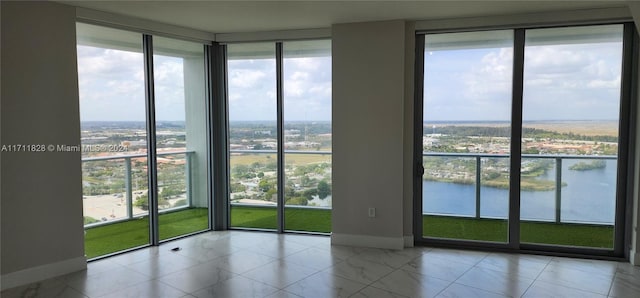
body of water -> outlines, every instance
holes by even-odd
[[[607,159],[605,168],[582,171],[569,170],[570,166],[580,161],[591,162],[591,160],[580,160],[562,159],[562,182],[566,183],[561,192],[561,222],[570,222],[613,224],[615,216],[617,161]],[[475,216],[475,185],[469,185],[430,181],[423,181],[423,213]],[[521,219],[530,220],[555,221],[555,190],[550,191],[521,191]],[[507,218],[509,204],[508,200],[509,196],[507,189],[503,189],[481,186],[481,217],[496,218]],[[550,180],[555,181],[555,166],[536,179]]]

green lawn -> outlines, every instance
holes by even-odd
[[[86,229],[85,240],[85,253],[87,258],[91,258],[135,247],[145,245],[149,243],[149,221],[147,216],[124,222],[115,223]],[[166,239],[189,233],[207,229],[208,225],[207,218],[208,211],[204,208],[196,208],[162,214],[159,217],[159,229],[160,239]]]
[[[291,208],[285,208],[285,230],[305,231],[329,233],[331,230],[331,210],[327,209],[313,209]],[[272,207],[247,207],[231,206],[231,227],[277,229],[277,218],[276,209]]]
[[[148,244],[149,240],[148,216],[129,221],[110,224],[86,229],[85,242],[85,253],[88,258],[92,258],[119,251]],[[169,213],[161,214],[159,218],[159,231],[161,239],[166,239],[189,233],[208,229],[208,219],[207,208],[195,208]],[[286,230],[292,230],[322,232],[331,232],[331,210],[286,208],[285,214]],[[231,219],[232,227],[238,227],[276,229],[276,208],[244,207],[232,206],[231,211]]]
[[[549,244],[605,248],[612,248],[614,232],[613,226],[579,224],[564,223],[560,224],[541,222],[534,222],[522,221],[521,226],[521,242],[526,243]],[[503,242],[507,242],[508,226],[506,220],[465,218],[456,217],[424,215],[423,220],[423,236],[432,237]]]
[[[532,222],[521,222],[521,242],[579,246],[603,248],[613,248],[613,226],[577,224],[563,224]],[[468,218],[437,216],[423,216],[423,236],[501,242],[507,242],[507,224],[506,220]],[[148,244],[149,231],[147,217],[129,221],[105,225],[86,229],[85,242],[85,252],[88,258],[91,258],[131,248]],[[194,208],[159,215],[160,239],[166,239],[189,233],[208,229],[207,208]],[[329,233],[331,229],[331,211],[322,209],[285,208],[285,230],[309,231]],[[231,227],[276,229],[276,208],[231,206]]]

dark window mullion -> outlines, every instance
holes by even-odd
[[[284,137],[283,90],[283,42],[276,42],[276,90],[277,96],[276,100],[277,108],[277,229],[278,233],[284,232],[285,225],[284,214],[284,194],[285,189],[284,158]]]
[[[635,112],[637,108],[636,101],[631,99],[637,98],[637,87],[632,80],[637,79],[638,47],[637,34],[633,23],[626,23],[624,26],[623,37],[623,46],[621,82],[620,109],[619,115],[618,156],[616,210],[614,240],[614,255],[619,256],[628,255],[629,249],[624,245],[630,241],[631,224],[626,220],[632,218],[632,208],[627,208],[628,203],[634,201],[630,198],[633,193],[634,174],[633,170],[630,170],[629,165],[634,164],[635,127],[636,123]]]
[[[509,207],[508,228],[509,233],[508,242],[508,246],[513,249],[519,249],[520,245],[520,201],[521,159],[522,118],[523,104],[524,72],[525,36],[525,29],[516,29],[514,32],[513,74],[512,79],[512,97],[511,136],[510,165]]]
[[[413,231],[414,235],[414,241],[424,238],[423,233],[423,218],[422,211],[423,207],[422,182],[422,178],[424,170],[423,165],[423,147],[422,143],[423,133],[423,127],[424,85],[424,70],[425,34],[417,34],[415,42],[415,56],[414,111],[414,166],[413,170],[415,175],[413,184],[414,198],[413,208],[414,212],[414,227]]]
[[[155,246],[159,245],[159,229],[157,195],[158,197],[157,186],[157,166],[156,135],[155,106],[154,80],[153,57],[153,43],[152,36],[145,34],[143,38],[144,68],[145,92],[146,125],[147,127],[147,154],[148,176],[148,199],[150,244]]]
[[[226,230],[230,225],[230,204],[228,199],[230,195],[228,186],[230,181],[228,134],[228,100],[227,96],[228,92],[227,85],[227,67],[226,45],[215,44],[209,47],[207,67],[209,75],[208,80],[209,99],[210,104],[209,109],[209,141],[211,161],[211,185],[210,196],[212,196],[211,204],[212,208],[209,212],[211,228],[215,230]]]

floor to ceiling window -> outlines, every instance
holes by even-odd
[[[206,120],[205,67],[203,45],[198,43],[160,37],[153,37],[153,49],[155,101],[156,139],[158,197],[157,202],[160,211],[167,214],[159,217],[159,234],[161,240],[193,232],[204,230],[208,228],[207,162],[208,158],[207,143]]]
[[[510,84],[512,75],[513,31],[506,30],[475,33],[457,33],[430,35],[425,36],[424,80],[423,163],[425,169],[422,181],[423,192],[423,235],[433,237],[506,242],[508,233],[506,220],[508,208],[511,112],[511,89]],[[475,222],[483,222],[476,226]]]
[[[77,40],[81,125],[81,142],[83,178],[83,198],[85,226],[85,252],[88,259],[144,245],[155,244],[159,241],[209,228],[207,182],[207,159],[206,105],[204,70],[204,48],[202,44],[152,36],[82,23],[77,23]]]
[[[227,45],[228,107],[229,111],[230,183],[230,226],[237,227],[272,229],[277,229],[278,182],[278,164],[277,145],[278,141],[277,116],[276,55],[274,43],[253,43]]]
[[[521,220],[521,242],[613,248],[616,198],[622,59],[623,25],[594,26],[527,30],[525,42],[522,141]],[[551,232],[557,227],[562,227],[562,233],[553,238]]]
[[[144,219],[148,214],[148,198],[146,194],[148,187],[146,140],[145,84],[142,72],[144,61],[141,36],[136,33],[84,24],[77,24],[78,47],[78,57],[81,131],[83,184],[83,211],[86,230],[85,237],[85,252],[89,258],[149,243],[149,221]],[[111,223],[126,222],[135,218],[143,218],[143,220],[134,220],[136,224],[123,230]],[[99,38],[103,36],[112,38]]]
[[[331,184],[331,68],[330,41],[326,40],[227,44],[227,79],[228,91],[230,167],[229,179],[230,227],[319,232],[330,232]]]
[[[460,244],[502,246],[514,249],[536,249],[600,255],[621,255],[623,242],[625,190],[626,169],[620,161],[626,159],[629,117],[628,111],[621,107],[628,103],[623,82],[631,74],[622,67],[631,59],[630,40],[623,37],[633,26],[617,24],[570,27],[433,34],[417,34],[417,40],[424,53],[417,66],[423,75],[416,104],[424,110],[416,115],[416,156],[425,172],[416,182],[416,205],[420,206],[422,216],[415,219],[421,242],[455,242]]]

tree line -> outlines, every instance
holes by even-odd
[[[423,134],[436,133],[459,137],[475,136],[484,137],[511,137],[511,127],[470,126],[445,126],[433,128],[424,126],[423,130]],[[567,133],[558,132],[535,128],[530,128],[522,127],[522,136],[526,138],[549,139],[560,139],[585,141],[608,142],[618,142],[618,137],[616,136],[599,135],[591,136],[576,134],[571,132]]]

